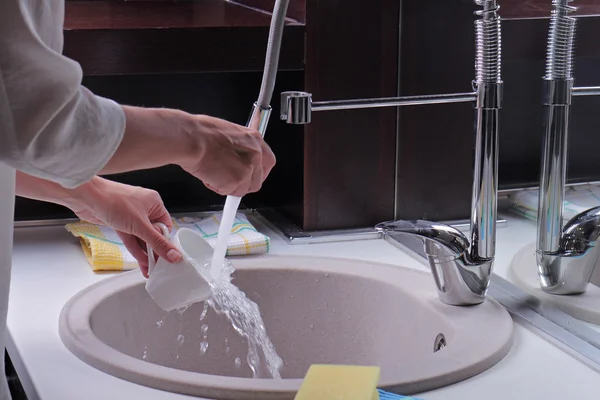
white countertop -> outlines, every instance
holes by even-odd
[[[110,275],[93,273],[85,260],[78,241],[70,236],[63,227],[21,228],[16,230],[8,324],[8,350],[30,400],[80,400],[133,399],[156,400],[199,399],[151,389],[110,376],[89,366],[75,357],[63,346],[58,333],[58,317],[65,302],[81,289]],[[523,327],[516,324],[514,346],[504,360],[482,374],[451,386],[415,396],[427,400],[458,399],[473,399],[504,400],[508,398],[539,400],[565,398],[583,400],[597,400],[600,395],[600,375]],[[257,228],[272,237],[271,253],[347,257],[394,264],[423,269],[422,265],[383,240],[305,245],[289,245],[260,224]],[[498,229],[496,272],[505,278],[511,258],[520,248],[534,240],[535,223],[508,215],[508,226]]]

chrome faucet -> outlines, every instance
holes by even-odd
[[[544,81],[545,129],[540,182],[537,226],[537,254],[538,274],[541,287],[545,292],[562,295],[584,293],[594,270],[599,253],[596,243],[600,234],[600,207],[596,207],[579,214],[563,225],[563,204],[565,192],[567,161],[567,147],[570,109],[572,96],[600,94],[600,87],[574,87],[573,70],[574,40],[577,20],[568,14],[577,9],[568,4],[573,0],[553,0],[553,9],[550,23],[546,69]]]
[[[402,97],[378,99],[366,99],[320,102],[312,102],[312,94],[304,92],[282,92],[281,117],[289,123],[310,123],[312,111],[376,107],[417,105],[462,102],[475,102],[476,114],[476,148],[473,185],[470,240],[456,228],[440,223],[421,220],[415,221],[389,221],[377,225],[376,229],[402,243],[417,238],[422,242],[423,255],[428,259],[438,291],[439,298],[444,303],[457,306],[478,304],[484,301],[491,277],[495,251],[497,204],[498,132],[499,111],[502,101],[500,18],[497,13],[499,9],[496,0],[475,0],[476,4],[483,7],[475,13],[479,18],[475,21],[476,35],[476,54],[475,61],[476,73],[472,92],[453,94]]]

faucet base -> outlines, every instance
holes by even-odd
[[[385,222],[377,225],[376,229],[391,238],[404,248],[417,255],[427,260],[431,269],[437,289],[440,301],[446,304],[456,306],[467,306],[481,304],[485,300],[490,281],[493,263],[493,259],[473,258],[469,253],[469,242],[465,235],[457,229],[444,224],[422,220],[414,221],[399,220]]]
[[[572,218],[564,227],[558,239],[558,245],[556,251],[547,251],[543,246],[548,242],[538,240],[537,255],[537,263],[541,289],[548,293],[563,295],[581,294],[585,292],[589,282],[598,262],[600,253],[597,244],[600,239],[600,207],[595,207],[579,214]],[[548,236],[541,236],[542,240]]]
[[[552,254],[537,252],[538,275],[541,289],[547,293],[558,295],[577,295],[585,293],[592,275],[598,263],[598,258],[599,252],[597,247],[591,247],[585,253],[568,255],[562,254]]]

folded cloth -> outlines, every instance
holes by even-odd
[[[600,206],[600,186],[596,185],[586,184],[566,188],[563,203],[563,220],[566,222],[578,214],[591,208]],[[509,195],[509,199],[512,204],[510,210],[532,220],[537,220],[537,215],[539,192],[536,188],[517,192]]]
[[[84,221],[68,224],[66,228],[71,234],[80,239],[81,245],[87,260],[94,271],[112,271],[129,270],[138,268],[138,263],[128,251],[116,233],[112,228],[92,224]],[[238,213],[236,217],[230,238],[227,252],[228,256],[254,255],[268,253],[270,242],[269,237],[257,231],[244,214]],[[222,213],[218,213],[210,217],[204,218],[185,217],[178,219],[173,219],[173,231],[185,227],[200,233],[211,246],[215,246]]]

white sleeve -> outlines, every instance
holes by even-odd
[[[57,182],[66,187],[75,187],[90,179],[101,170],[114,154],[122,139],[125,126],[125,116],[121,106],[110,100],[95,95],[81,85],[82,73],[79,64],[63,56],[46,45],[35,30],[34,25],[22,1],[1,0],[0,11],[0,161],[30,175]]]

